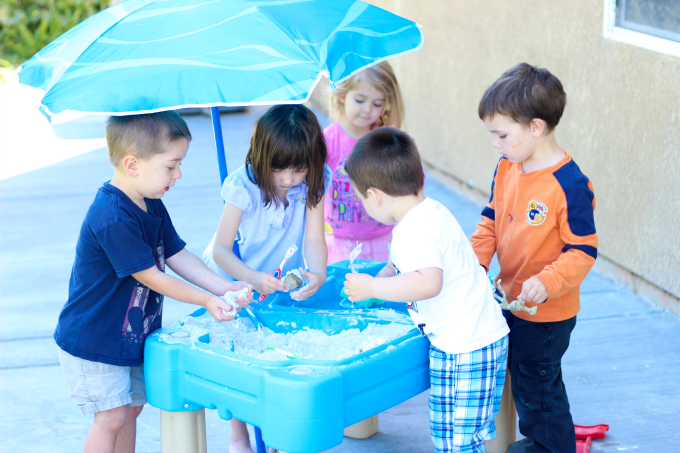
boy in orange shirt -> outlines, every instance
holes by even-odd
[[[502,154],[494,175],[489,203],[482,212],[482,219],[470,240],[480,263],[488,270],[493,254],[497,254],[501,269],[498,277],[510,303],[517,298],[529,307],[539,304],[538,312],[533,316],[523,311],[504,312],[511,331],[509,360],[513,397],[517,408],[520,432],[527,438],[511,445],[508,453],[545,452],[574,453],[576,447],[574,427],[561,371],[561,359],[566,351],[580,306],[579,297],[580,285],[595,262],[598,242],[594,222],[595,201],[592,184],[568,154],[555,142],[554,131],[566,106],[566,97],[561,82],[547,70],[521,63],[507,71],[485,91],[477,113],[493,136],[493,144]]]

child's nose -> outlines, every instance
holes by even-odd
[[[493,139],[492,142],[492,146],[496,148],[501,148],[501,144],[495,139]]]
[[[294,178],[294,171],[290,170],[285,170],[282,175],[282,179],[283,185],[290,185],[292,182]]]
[[[180,167],[179,169],[179,165],[176,169],[174,176],[174,179],[180,179],[182,177],[182,173]]]

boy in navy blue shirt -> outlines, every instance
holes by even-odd
[[[227,321],[234,318],[223,313],[233,309],[219,296],[248,287],[248,298],[238,301],[245,307],[251,299],[252,285],[241,282],[230,282],[210,270],[200,258],[185,249],[185,243],[178,235],[160,198],[181,178],[180,164],[187,154],[191,135],[184,120],[174,111],[154,114],[112,117],[107,121],[106,134],[110,161],[114,169],[114,178],[100,188],[81,226],[69,288],[69,298],[62,310],[54,336],[59,347],[60,361],[73,399],[84,414],[94,414],[94,422],[85,441],[85,452],[135,452],[136,419],[146,401],[143,370],[143,351],[145,338],[161,325],[163,296],[205,307],[217,321]],[[177,274],[205,291],[164,273],[166,264]]]

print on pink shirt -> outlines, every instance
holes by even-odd
[[[344,168],[346,158],[339,163],[334,172],[332,180],[332,212],[329,219],[337,229],[342,227],[334,221],[352,223],[365,222],[373,220],[366,212],[363,207],[361,200],[357,198],[351,185],[347,174]]]

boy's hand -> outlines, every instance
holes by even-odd
[[[546,287],[541,280],[534,276],[530,278],[523,283],[522,290],[517,299],[523,302],[533,302],[537,304],[544,303],[548,298],[548,292]]]
[[[234,292],[242,290],[243,288],[247,288],[248,290],[246,297],[236,299],[236,301],[240,306],[242,308],[248,308],[249,304],[253,299],[252,297],[253,285],[245,282],[239,281],[234,282],[229,282],[226,289],[225,294],[228,292]]]
[[[291,293],[291,298],[299,301],[304,300],[310,297],[316,293],[321,287],[325,282],[326,276],[318,273],[308,272],[301,268],[299,268],[300,273],[307,279],[308,283],[299,290]]]
[[[274,278],[273,274],[266,273],[262,272],[258,272],[255,280],[253,283],[255,290],[260,294],[271,294],[277,291],[288,291],[288,285],[278,279]]]
[[[226,321],[230,321],[234,319],[234,315],[230,316],[225,314],[224,312],[230,312],[234,310],[232,306],[226,303],[222,298],[215,296],[211,295],[210,300],[206,303],[205,307],[207,311],[211,314],[216,321],[221,322]],[[240,308],[235,309],[239,310]]]
[[[372,282],[375,278],[367,274],[355,273],[354,274],[346,274],[346,279],[344,283],[346,293],[349,301],[356,302],[366,300],[374,297],[371,290]]]

